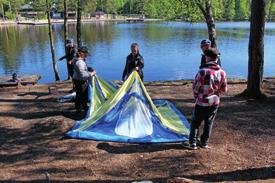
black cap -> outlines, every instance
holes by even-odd
[[[15,78],[17,78],[17,74],[15,73],[13,73],[12,76],[13,80]]]
[[[201,41],[201,45],[211,45],[211,41],[207,39],[205,39]]]
[[[74,40],[71,38],[67,39],[66,40],[66,44],[69,44],[74,43]]]
[[[218,57],[219,53],[219,51],[215,48],[210,48],[204,51],[204,55],[209,57],[212,58],[216,59]]]
[[[85,46],[80,46],[82,47],[78,48],[78,52],[81,52],[89,54],[89,51],[87,47]]]

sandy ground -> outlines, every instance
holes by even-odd
[[[143,144],[111,143],[95,141],[68,139],[62,139],[63,135],[73,126],[75,120],[81,119],[74,115],[74,107],[73,103],[60,104],[56,102],[57,97],[68,93],[72,84],[66,82],[50,86],[50,93],[48,85],[39,85],[14,88],[0,88],[0,182],[115,182],[139,182],[147,180],[153,182],[181,182],[204,181],[212,182],[231,181],[275,182],[275,78],[264,81],[265,92],[269,95],[266,100],[258,101],[250,100],[234,96],[244,90],[246,84],[229,84],[229,93],[222,98],[222,103],[215,121],[213,132],[210,142],[211,149],[200,149],[195,151],[184,149],[179,143],[159,144]],[[191,83],[179,81],[162,84],[148,83],[146,87],[152,99],[169,99],[183,112],[190,122],[194,101],[191,95]]]

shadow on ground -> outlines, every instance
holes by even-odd
[[[256,180],[260,181],[261,180],[274,179],[275,177],[275,166],[272,166],[270,167],[252,168],[248,169],[232,171],[228,172],[224,172],[212,174],[198,175],[187,176],[187,178],[188,178],[201,181],[220,182],[223,181],[251,181]]]
[[[168,143],[162,144],[152,144],[148,143],[144,144],[126,144],[126,143],[120,146],[117,146],[111,145],[108,143],[99,143],[97,146],[97,148],[105,151],[109,153],[116,154],[123,154],[142,153],[155,152],[159,151],[163,151],[173,149],[180,149],[185,150],[182,146],[180,142],[179,143],[171,144],[166,144]]]
[[[180,182],[180,180],[184,180],[188,182],[198,181],[207,182],[213,182],[234,181],[260,181],[258,182],[265,180],[273,179],[275,178],[274,171],[274,166],[270,167],[254,168],[228,172],[224,172],[213,174],[198,175],[186,176],[181,176],[185,179],[183,179],[180,177],[176,178],[170,177],[172,178],[152,179],[125,179],[111,180],[105,179],[107,180],[84,180],[86,181],[78,180],[70,180],[66,181],[62,180],[52,180],[52,182],[61,183],[65,182],[72,183],[108,183],[126,183],[135,182],[148,181],[148,183],[169,183],[168,179],[169,180],[173,180],[176,181],[176,179],[179,183],[183,183],[184,181]],[[21,181],[16,181],[10,180],[0,181],[0,183],[46,183],[51,182],[50,177],[47,181],[46,174],[45,176],[45,180],[41,180]]]

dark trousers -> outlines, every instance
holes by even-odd
[[[68,78],[69,80],[70,76],[72,79],[73,75],[73,72],[74,68],[73,64],[70,64],[67,62]]]
[[[86,111],[88,110],[88,82],[86,81],[77,80],[73,80],[74,85],[75,87],[76,93],[75,106],[76,110],[80,110],[82,109]]]
[[[66,79],[70,80],[68,79],[73,78],[73,72],[74,68],[73,64],[71,64],[67,63],[68,74],[68,78]],[[76,91],[76,89],[73,81],[73,89],[71,90]]]
[[[143,82],[144,77],[143,73],[144,72],[140,71],[138,72],[141,79]]]
[[[209,137],[210,137],[214,120],[217,113],[218,107],[219,106],[211,106],[207,107],[201,106],[196,105],[194,110],[192,120],[190,133],[189,140],[190,144],[196,144],[198,140],[199,132],[199,128],[201,124],[202,121],[204,121],[204,126],[203,133],[201,136],[200,140],[202,145],[207,145],[209,141]]]

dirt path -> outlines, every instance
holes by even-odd
[[[70,90],[70,83],[64,83],[56,85],[58,93],[53,87],[49,93],[48,85],[40,85],[17,88],[0,88],[0,182],[114,182],[128,182],[146,180],[153,182],[166,182],[176,177],[184,177],[183,181],[242,181],[275,182],[275,152],[275,78],[266,80],[264,87],[269,96],[266,101],[252,101],[234,96],[239,93],[245,88],[245,84],[230,84],[229,93],[224,97],[215,122],[210,144],[212,148],[208,150],[202,150],[192,151],[183,149],[180,144],[175,143],[165,144],[149,144],[145,145],[101,142],[70,139],[62,140],[64,133],[70,129],[79,117],[74,115],[73,103],[58,104],[55,99]],[[164,84],[150,84],[146,86],[151,97],[155,99],[162,98],[171,100],[186,116],[190,120],[194,102],[191,95],[191,84],[182,82],[172,82]]]

